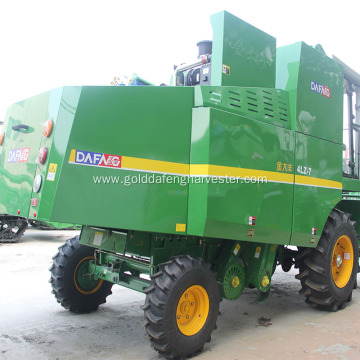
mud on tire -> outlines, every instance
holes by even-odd
[[[356,287],[356,279],[358,267],[358,252],[357,235],[355,231],[356,222],[350,220],[351,215],[334,208],[329,216],[318,244],[315,248],[299,249],[299,254],[296,258],[297,265],[299,269],[299,274],[295,277],[300,280],[302,287],[300,293],[306,296],[306,302],[322,310],[336,311],[345,307],[346,303],[351,301],[353,288]]]
[[[84,277],[88,280],[82,283],[81,273],[81,269],[86,272],[86,262],[94,258],[94,250],[90,247],[84,246],[79,243],[79,236],[74,237],[74,238],[67,240],[65,244],[59,247],[59,251],[53,258],[53,263],[50,269],[51,275],[50,282],[52,287],[52,291],[58,301],[64,308],[76,313],[86,313],[94,311],[98,309],[99,305],[106,302],[106,297],[112,293],[111,288],[113,284],[102,280],[96,280],[88,276]]]

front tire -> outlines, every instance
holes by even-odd
[[[76,313],[88,313],[97,310],[99,305],[106,302],[106,297],[112,293],[111,290],[113,284],[99,279],[95,279],[89,274],[87,265],[89,261],[94,259],[94,250],[90,247],[84,246],[79,243],[79,236],[74,237],[74,238],[67,240],[65,244],[59,247],[59,251],[53,258],[53,264],[50,269],[51,275],[50,283],[54,294],[57,300],[64,308]]]
[[[355,231],[355,227],[356,223],[350,220],[351,215],[343,212],[335,208],[329,216],[318,244],[316,248],[307,249],[300,253],[298,260],[300,273],[295,277],[300,280],[303,288],[299,291],[306,296],[306,302],[313,305],[322,310],[336,311],[345,307],[346,303],[351,301],[352,291],[356,285],[356,280],[358,265],[358,252],[357,235]]]
[[[159,266],[159,272],[151,276],[152,284],[146,291],[146,300],[143,307],[145,319],[145,327],[149,338],[154,349],[164,356],[171,359],[176,357],[181,358],[194,354],[201,351],[205,342],[210,341],[211,334],[215,327],[219,309],[220,298],[218,285],[214,274],[211,270],[211,265],[198,258],[194,258],[190,256],[179,256]]]

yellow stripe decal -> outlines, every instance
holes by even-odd
[[[342,189],[342,183],[334,181],[323,179],[305,176],[299,175],[295,175],[295,184],[298,185],[303,185],[314,186],[332,188],[338,189]]]
[[[141,170],[139,171],[157,172],[180,175],[189,175],[189,165],[185,164],[162,161],[130,157],[122,156],[122,168],[126,169]]]
[[[186,164],[139,158],[122,156],[120,169],[129,170],[185,176],[195,177],[199,176],[229,177],[240,178],[258,178],[272,182],[286,183],[299,185],[320,187],[336,189],[342,189],[342,183],[335,181],[312,177],[278,172],[250,169],[222,166],[207,164],[196,164],[190,165]],[[76,150],[72,149],[70,155],[69,162],[75,164]]]
[[[249,178],[254,177],[258,178],[259,177],[267,178],[268,181],[273,182],[279,182],[294,183],[294,174],[283,173],[252,169],[238,168],[222,166],[213,165],[209,165],[190,165],[190,176],[213,176],[226,177],[224,176],[232,177]]]
[[[270,182],[293,183],[297,185],[313,186],[338,189],[342,189],[342,183],[334,181],[306,176],[297,175],[286,173],[274,172],[261,170],[240,168],[222,166],[206,164],[197,164],[191,165],[153,160],[128,157],[122,157],[122,168],[153,172],[169,173],[178,175],[203,176],[230,177],[249,178],[254,177],[259,178],[265,178]]]

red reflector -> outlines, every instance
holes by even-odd
[[[5,135],[4,132],[0,132],[0,147],[2,145],[4,138]]]
[[[18,209],[17,212],[18,215],[20,215],[20,209]]]
[[[37,198],[33,198],[32,200],[31,198],[31,206],[35,207],[38,206],[38,199]]]
[[[44,125],[43,128],[43,135],[46,137],[50,136],[52,130],[53,124],[52,120],[47,120]]]
[[[39,152],[38,156],[37,161],[39,164],[44,164],[47,156],[47,149],[46,147],[42,147]]]
[[[37,215],[36,211],[35,211],[33,216],[36,217]]]

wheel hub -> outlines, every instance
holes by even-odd
[[[342,260],[341,255],[337,255],[336,262],[337,267],[340,267],[342,264]]]
[[[180,315],[178,316],[182,317],[180,316],[185,316],[189,313],[190,309],[190,305],[189,301],[183,301],[185,302],[181,303],[180,308]]]
[[[242,265],[240,263],[236,262],[227,267],[224,276],[223,281],[223,289],[222,287],[223,297],[228,299],[233,300],[239,297],[244,289],[245,285],[245,272]]]
[[[231,285],[233,288],[237,288],[239,286],[240,282],[239,278],[238,276],[234,276],[232,280],[231,281]]]
[[[205,323],[209,313],[209,299],[208,295],[206,291],[203,287],[198,285],[195,285],[188,288],[182,295],[178,303],[176,314],[176,318],[177,324],[179,329],[184,335],[191,336],[197,333],[201,330]]]
[[[93,275],[89,273],[89,262],[95,258],[90,256],[85,258],[80,261],[76,267],[74,274],[74,282],[76,287],[78,291],[85,295],[90,295],[94,293],[99,290],[103,282],[103,279],[95,279]]]
[[[331,267],[333,280],[336,286],[340,288],[344,288],[348,283],[351,277],[352,272],[353,268],[354,258],[354,252],[352,243],[350,238],[346,235],[341,235],[338,239],[334,247],[332,257],[332,262]]]

